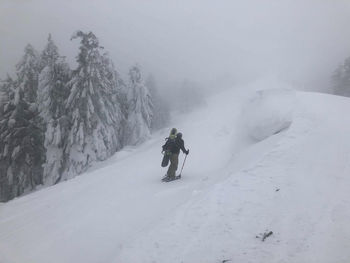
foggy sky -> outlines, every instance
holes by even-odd
[[[5,76],[6,72],[13,73],[15,65],[23,54],[24,45],[31,43],[40,52],[46,43],[48,34],[52,33],[53,38],[60,50],[61,55],[66,55],[73,68],[78,50],[78,41],[69,41],[72,34],[75,30],[92,31],[99,37],[101,45],[109,52],[118,70],[124,74],[133,63],[138,62],[146,72],[151,72],[161,81],[172,81],[187,78],[204,83],[226,76],[236,79],[266,74],[275,74],[299,83],[321,77],[325,78],[345,57],[350,56],[350,1],[342,0],[155,0],[0,0],[0,77]]]

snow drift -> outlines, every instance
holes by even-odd
[[[245,107],[244,115],[247,132],[253,139],[260,141],[289,127],[293,120],[293,113],[295,106],[295,91],[286,89],[271,89],[269,90],[263,90],[257,91],[255,95]]]

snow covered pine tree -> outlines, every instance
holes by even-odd
[[[155,131],[164,127],[168,124],[170,117],[170,109],[168,105],[159,93],[154,76],[153,75],[149,75],[147,79],[145,84],[149,91],[152,99],[153,105],[153,113],[151,127],[151,131]]]
[[[124,133],[127,113],[127,96],[126,94],[127,88],[119,73],[117,71],[114,66],[114,64],[108,55],[108,53],[104,53],[102,57],[102,65],[104,68],[103,72],[106,73],[106,77],[111,84],[111,100],[115,107],[116,112],[113,114],[117,117],[119,125],[116,126],[117,130],[117,136],[120,141],[120,147],[124,146],[122,138]]]
[[[134,145],[143,141],[150,135],[151,125],[153,114],[153,105],[151,97],[149,92],[147,88],[144,84],[139,67],[136,65],[130,69],[129,74],[129,83],[127,96],[128,104],[127,127],[126,125],[125,140],[126,144]]]
[[[109,157],[122,146],[118,133],[123,117],[119,115],[121,111],[118,104],[114,103],[113,96],[115,85],[108,76],[110,72],[106,71],[105,59],[100,53],[101,47],[97,38],[92,32],[86,33],[78,30],[72,37],[72,39],[80,38],[80,52],[77,58],[78,68],[74,70],[72,78],[68,84],[70,91],[66,104],[71,124],[71,129],[68,136],[67,154],[68,154],[67,172],[61,179],[69,178],[86,170],[93,161],[100,160],[104,160]]]
[[[67,158],[64,153],[66,148],[69,129],[69,120],[66,115],[65,102],[69,94],[66,84],[68,83],[70,75],[70,70],[68,65],[60,55],[59,55],[57,47],[53,41],[51,35],[49,35],[48,42],[41,55],[40,66],[42,69],[39,76],[38,93],[38,109],[43,122],[43,126],[45,129],[45,138],[44,145],[46,149],[46,163],[44,164],[43,181],[45,185],[51,185],[57,183],[60,179],[65,167]]]
[[[346,58],[348,59],[345,59],[344,63],[339,66],[335,71],[332,77],[333,90],[334,94],[342,96],[345,96],[350,97],[350,58]]]
[[[27,103],[32,103],[36,102],[37,94],[38,81],[38,77],[40,69],[40,65],[39,56],[36,50],[29,44],[25,48],[25,53],[23,57],[20,62],[16,65],[17,71],[18,82],[19,88],[23,91],[24,99]]]
[[[42,184],[42,166],[45,156],[45,152],[43,146],[43,133],[37,123],[39,123],[37,111],[34,103],[27,103],[24,99],[24,92],[21,87],[16,87],[15,93],[10,95],[10,99],[5,105],[3,118],[0,123],[0,201],[6,201],[22,194],[28,191],[35,189],[36,185]]]
[[[45,158],[45,150],[43,146],[43,132],[40,126],[40,119],[38,115],[36,104],[39,66],[38,54],[30,44],[25,47],[25,53],[21,60],[17,65],[17,80],[15,81],[8,79],[7,82],[8,87],[3,88],[7,94],[7,101],[3,108],[3,115],[1,119],[0,128],[0,200],[6,201],[22,194],[35,188],[37,184],[42,184],[42,164]]]
[[[7,78],[4,80],[0,82],[0,119],[2,119],[4,108],[5,103],[7,103],[10,99],[11,94],[13,97],[14,91],[15,83],[13,79],[8,75],[7,74]]]

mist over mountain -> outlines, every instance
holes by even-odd
[[[1,35],[0,58],[0,76],[4,77],[7,72],[13,73],[15,64],[20,57],[25,45],[30,42],[37,50],[42,49],[48,34],[52,34],[63,55],[67,56],[69,63],[74,66],[78,45],[68,40],[74,30],[94,31],[110,54],[117,68],[122,74],[126,75],[130,66],[136,62],[140,63],[146,72],[154,74],[161,83],[160,88],[168,88],[172,82],[188,79],[198,82],[202,86],[227,76],[236,81],[244,81],[272,73],[301,87],[321,89],[331,72],[350,52],[350,37],[347,29],[350,22],[350,11],[349,2],[345,0],[334,1],[330,0],[290,0],[274,1],[262,0],[234,1],[184,0],[174,1],[154,0],[144,1],[130,0],[74,1],[34,0],[30,1],[14,0],[1,0],[0,5],[0,29]]]

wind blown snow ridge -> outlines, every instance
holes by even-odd
[[[347,263],[350,257],[350,230],[347,226],[350,219],[350,195],[348,190],[350,167],[350,124],[350,116],[342,114],[350,108],[350,100],[336,96],[275,90],[254,94],[256,104],[252,104],[251,95],[239,94],[233,91],[226,91],[212,98],[206,106],[188,115],[175,118],[176,127],[183,133],[186,146],[191,149],[181,180],[170,183],[161,183],[160,149],[168,130],[160,131],[148,141],[136,148],[128,148],[118,153],[102,167],[89,172],[85,175],[1,205],[0,224],[0,262],[8,263],[27,262],[116,262],[202,262],[256,262]],[[266,113],[257,116],[255,123],[265,136],[252,136],[252,115],[247,109],[247,104]],[[263,242],[257,237],[268,231],[274,232]],[[266,100],[276,102],[276,108],[264,108]]]

